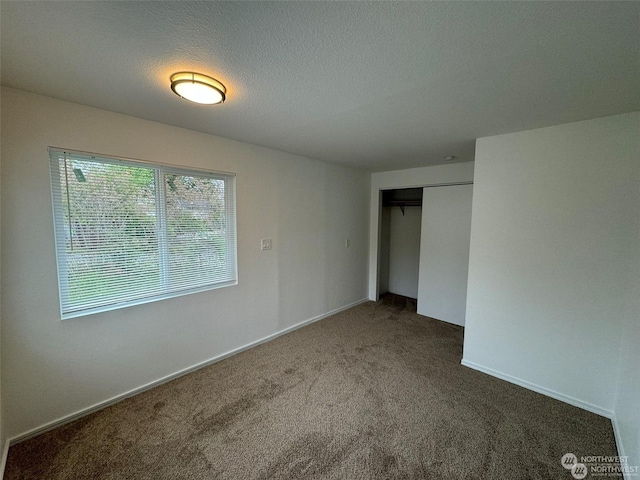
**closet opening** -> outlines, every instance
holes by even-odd
[[[426,185],[421,188],[408,188],[380,190],[379,207],[378,265],[376,283],[378,300],[398,306],[415,310],[418,314],[464,327],[466,312],[466,295],[469,255],[473,188],[471,182]]]
[[[397,305],[403,304],[415,311],[418,294],[418,287],[420,252],[423,188],[406,188],[381,191],[381,219],[379,293],[379,298]]]

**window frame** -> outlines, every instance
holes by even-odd
[[[115,310],[124,308],[226,287],[238,285],[237,242],[236,173],[219,171],[120,157],[49,146],[48,148],[54,231],[54,244],[56,257],[60,314],[62,320]],[[86,306],[69,308],[68,302],[69,288],[68,266],[66,244],[65,208],[62,197],[65,193],[61,178],[61,167],[62,155],[77,158],[82,161],[93,161],[97,163],[154,169],[154,193],[157,213],[156,220],[158,238],[167,236],[167,216],[165,192],[163,179],[165,175],[193,176],[203,178],[210,178],[224,181],[225,244],[229,250],[225,256],[226,269],[231,272],[230,279],[193,287],[168,289],[166,283],[163,287],[165,293],[154,294],[150,293],[139,298],[107,302],[103,299],[102,304],[95,306]],[[168,268],[169,260],[169,244],[165,241],[158,245],[158,266],[160,270]]]

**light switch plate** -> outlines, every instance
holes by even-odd
[[[261,239],[261,250],[271,250],[272,248],[272,240],[270,239]]]

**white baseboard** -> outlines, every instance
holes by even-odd
[[[615,410],[611,418],[613,429],[615,441],[617,448],[618,452],[618,456],[623,457],[627,457],[622,439],[620,430],[616,414],[615,416]],[[623,476],[624,480],[637,480],[638,478],[637,473],[632,477],[630,472],[623,472]]]
[[[8,439],[5,448],[3,463],[9,446],[24,441],[105,408],[133,396],[210,365],[291,332],[305,326],[366,302],[370,301],[365,298],[309,319],[227,352],[151,382],[98,403],[37,427]]]
[[[622,457],[626,455],[624,449],[624,445],[623,445],[620,431],[618,423],[617,418],[614,412],[611,418],[614,434],[614,436],[618,452],[618,455]]]
[[[614,412],[590,403],[541,386],[495,370],[464,359],[461,362],[461,364],[470,368],[517,385],[558,400],[594,413],[610,419],[614,419]]]
[[[10,440],[8,438],[3,445],[2,456],[0,462],[0,479],[4,479],[4,472],[5,468],[10,444]]]

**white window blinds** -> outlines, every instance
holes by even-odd
[[[68,318],[225,286],[237,284],[235,188],[235,176],[231,174],[200,172],[49,148],[60,297],[62,318]]]

